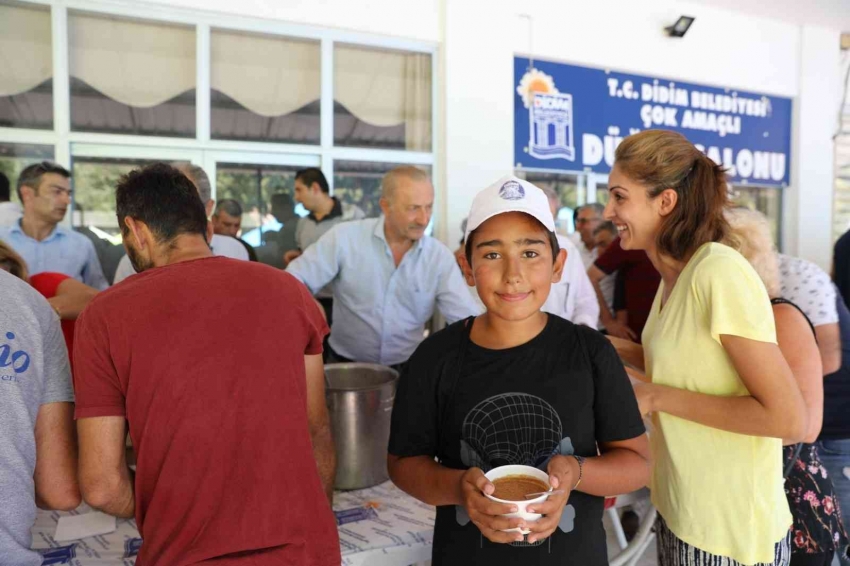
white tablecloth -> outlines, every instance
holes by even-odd
[[[335,492],[333,509],[343,524],[338,527],[343,566],[403,566],[430,559],[435,509],[417,501],[402,492],[390,482],[375,487],[351,492]],[[33,549],[51,549],[46,556],[45,566],[56,564],[69,564],[73,566],[133,566],[141,540],[134,520],[118,519],[116,532],[69,542],[57,543],[53,537],[60,516],[88,513],[90,508],[84,505],[70,513],[39,511],[33,530]]]

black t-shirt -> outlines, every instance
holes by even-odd
[[[557,454],[597,455],[597,443],[630,439],[645,432],[631,385],[613,346],[596,331],[549,314],[548,323],[540,334],[523,345],[503,350],[489,350],[468,341],[465,320],[454,324],[426,339],[410,359],[408,368],[400,380],[393,410],[389,452],[397,456],[437,456],[443,465],[458,470],[476,466],[486,471],[500,465],[517,464],[533,465],[545,471],[550,457]],[[571,494],[559,528],[550,538],[535,546],[493,544],[482,536],[461,507],[443,506],[437,509],[432,558],[434,566],[479,564],[524,565],[570,564],[588,566],[607,564],[606,536],[602,524],[603,498],[577,492]]]

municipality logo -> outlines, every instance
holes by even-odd
[[[563,158],[573,162],[575,158],[575,149],[573,143],[573,120],[572,95],[560,93],[554,94],[547,94],[535,93],[530,110],[530,128],[529,153],[534,157],[541,159]]]
[[[529,113],[529,130],[528,153],[533,157],[540,159],[565,159],[569,161],[575,161],[575,150],[573,138],[573,100],[571,94],[558,92],[552,77],[536,69],[530,69],[522,78],[517,91]]]
[[[501,188],[498,195],[503,199],[511,201],[522,200],[525,196],[525,192],[521,184],[512,180],[505,183]]]

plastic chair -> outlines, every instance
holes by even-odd
[[[650,505],[643,519],[637,532],[631,542],[627,541],[621,525],[618,509],[649,498],[649,491],[645,488],[637,491],[612,498],[606,498],[605,505],[605,511],[611,520],[621,552],[609,560],[609,566],[635,566],[648,547],[655,540],[654,526],[657,515],[655,508]]]

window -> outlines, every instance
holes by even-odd
[[[224,139],[281,142],[303,144],[320,144],[321,51],[319,42],[212,29],[211,36],[211,130],[213,138]]]
[[[72,171],[73,200],[72,211],[72,227],[80,229],[87,229],[113,244],[121,244],[121,239],[115,209],[115,188],[121,176],[135,169],[155,162],[150,160],[134,159],[121,159],[74,157]]]
[[[334,145],[431,151],[432,94],[431,58],[429,54],[360,47],[340,44],[334,49]]]
[[[2,58],[3,63],[0,67],[0,127],[11,127],[41,129],[53,129],[53,121],[51,15],[50,9],[32,5],[0,4],[0,54],[11,55]]]
[[[381,182],[384,175],[392,169],[402,164],[391,163],[345,161],[341,160],[334,163],[334,184],[333,195],[343,201],[357,206],[363,210],[367,217],[376,217],[382,214],[379,203],[381,195]],[[429,166],[420,167],[430,176],[432,171]]]
[[[597,182],[596,187],[596,202],[604,205],[608,203],[609,197],[609,188],[607,182]]]
[[[579,175],[557,174],[518,170],[515,175],[541,188],[547,188],[553,190],[559,195],[561,204],[555,219],[557,231],[564,233],[570,233],[574,232],[573,216],[574,210],[584,202],[583,182],[580,184]]]
[[[241,230],[241,238],[247,243],[255,248],[259,261],[283,269],[282,257],[285,252],[297,248],[294,238],[294,228],[298,218],[293,197],[295,175],[302,167],[291,166],[230,163],[218,163],[216,167],[216,200],[233,199],[240,203],[243,210]]]
[[[738,206],[744,206],[750,209],[759,211],[767,217],[777,249],[781,249],[782,197],[782,189],[765,187],[743,186],[734,186],[732,190],[732,202]]]
[[[196,72],[195,35],[194,28],[71,11],[68,18],[71,129],[76,131],[183,137],[194,137],[196,129],[195,102]]]
[[[11,196],[12,202],[20,202],[16,190],[17,179],[21,171],[27,166],[33,163],[47,160],[51,162],[54,158],[54,150],[53,146],[27,144],[18,144],[0,143],[0,172],[6,175],[10,182]]]

